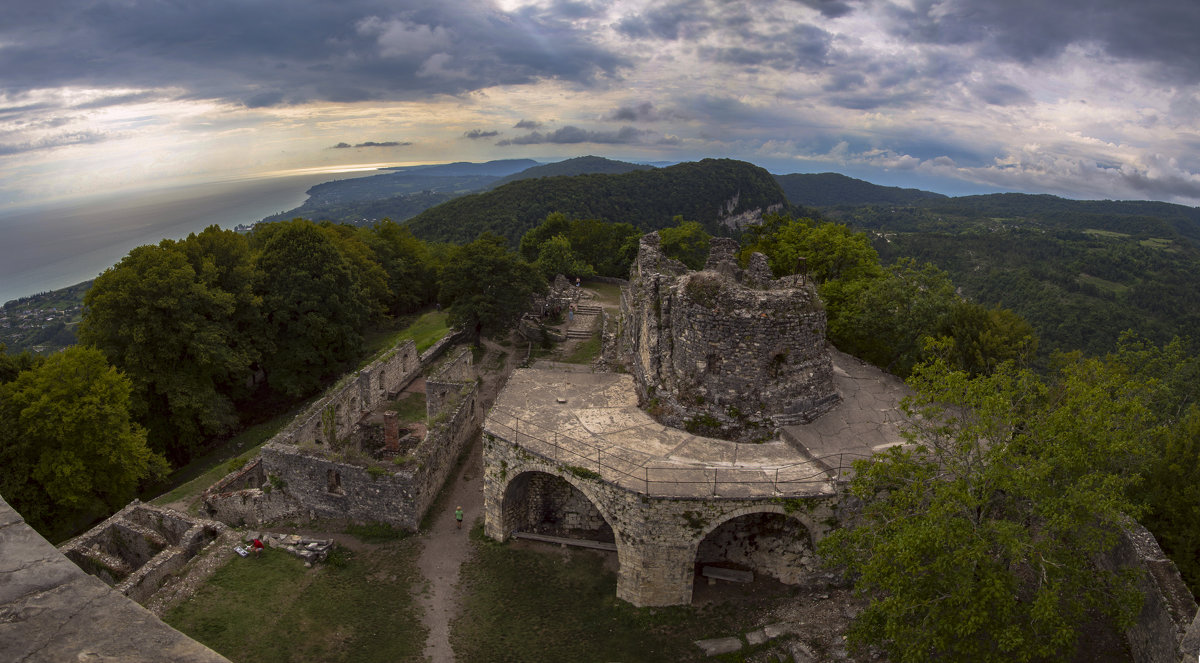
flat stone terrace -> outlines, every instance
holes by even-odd
[[[653,496],[691,498],[716,497],[738,498],[831,495],[851,460],[867,456],[874,450],[902,442],[898,404],[905,392],[901,382],[842,353],[834,354],[836,380],[844,402],[809,426],[789,426],[784,439],[758,444],[744,444],[704,437],[661,425],[638,407],[632,375],[592,373],[541,365],[515,371],[484,422],[484,431],[582,475],[598,474],[602,480],[632,491]],[[807,449],[796,439],[813,441],[817,448]]]

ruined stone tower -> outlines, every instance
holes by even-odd
[[[621,348],[647,410],[665,424],[695,432],[744,442],[771,438],[779,426],[807,422],[836,405],[840,398],[834,388],[832,362],[825,343],[826,316],[814,287],[797,275],[773,279],[764,255],[753,254],[748,270],[737,267],[735,240],[714,237],[705,269],[694,272],[662,254],[657,232],[642,237],[638,256],[631,269],[630,283],[622,298]]]

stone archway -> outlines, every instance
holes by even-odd
[[[508,481],[502,493],[501,516],[505,536],[518,531],[611,543],[616,543],[614,528],[595,500],[574,483],[557,473],[534,469],[521,472]]]
[[[706,565],[751,571],[757,576],[766,576],[787,584],[801,584],[812,579],[817,571],[817,561],[813,550],[814,540],[811,525],[773,505],[759,509],[742,509],[710,525],[696,541],[692,552],[696,574]]]

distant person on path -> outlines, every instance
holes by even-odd
[[[464,515],[462,507],[458,506],[455,511],[455,517],[458,529],[460,529],[463,521],[463,515]]]
[[[577,287],[581,287],[581,281],[580,277],[577,277],[575,282],[575,286]]]
[[[256,558],[260,555],[265,546],[259,538],[255,538],[252,543],[252,550]]]

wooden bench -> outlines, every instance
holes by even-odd
[[[753,581],[753,573],[749,571],[745,571],[711,566],[703,566],[701,570],[701,575],[709,579],[709,584],[715,584],[717,580],[723,580],[732,582],[749,583]]]

